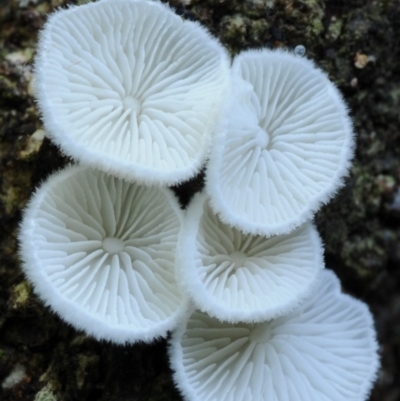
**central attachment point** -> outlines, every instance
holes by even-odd
[[[125,110],[130,109],[138,114],[140,113],[141,109],[142,106],[140,101],[132,96],[127,96],[122,100],[123,106]]]
[[[272,337],[273,335],[272,330],[268,322],[260,324],[255,324],[253,329],[251,331],[249,337],[250,341],[257,343],[265,343],[269,341]]]
[[[267,148],[267,147],[269,144],[269,135],[265,130],[260,127],[258,127],[256,131],[254,136],[256,144],[263,149]]]
[[[234,251],[229,255],[231,262],[235,263],[234,264],[234,268],[237,269],[241,267],[244,267],[245,262],[247,258],[247,255],[244,253],[240,251]]]
[[[120,252],[125,248],[125,245],[123,241],[117,238],[108,237],[102,240],[102,246],[105,252],[112,254]]]

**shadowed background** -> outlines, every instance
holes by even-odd
[[[325,254],[327,266],[337,272],[345,291],[367,302],[375,317],[383,366],[369,401],[400,401],[400,91],[400,1],[396,0],[191,0],[169,2],[183,18],[199,21],[210,29],[234,55],[242,49],[261,47],[293,49],[299,43],[306,47],[308,57],[329,74],[330,79],[337,85],[347,101],[357,134],[357,151],[350,177],[346,178],[346,185],[338,194],[315,218],[326,248]],[[46,138],[33,98],[32,66],[38,31],[43,25],[47,16],[55,7],[88,2],[77,0],[0,0],[0,400],[5,401],[140,401],[157,401],[182,400],[174,388],[166,354],[166,341],[161,340],[151,345],[141,344],[125,347],[95,341],[65,324],[38,300],[21,271],[16,238],[22,210],[35,188],[51,173],[70,162]],[[202,175],[174,190],[184,205],[202,185]],[[15,381],[9,378],[14,371]]]

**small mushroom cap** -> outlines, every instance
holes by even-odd
[[[145,183],[174,184],[195,175],[204,163],[210,147],[211,135],[220,116],[220,108],[230,84],[230,60],[222,46],[198,23],[183,20],[166,5],[156,1],[130,0],[105,0],[61,10],[51,15],[40,37],[38,55],[35,62],[36,96],[48,134],[65,153],[79,161],[113,174]]]
[[[170,362],[175,372],[174,379],[177,386],[188,401],[296,401],[300,400],[315,401],[365,401],[374,383],[379,365],[374,327],[371,315],[365,304],[346,295],[340,293],[340,284],[334,274],[325,270],[320,272],[318,288],[303,306],[286,316],[267,322],[255,324],[231,324],[222,322],[203,313],[196,311],[188,315],[186,323],[178,328],[171,339]]]
[[[278,235],[287,233],[311,218],[321,205],[329,200],[342,184],[343,176],[347,174],[354,147],[352,125],[341,95],[325,74],[309,60],[281,51],[245,51],[235,58],[232,69],[234,91],[231,104],[227,109],[222,127],[216,134],[208,167],[206,190],[210,197],[212,206],[225,222],[236,226],[244,232],[263,235]]]
[[[311,223],[306,223],[288,235],[268,238],[258,235],[246,234],[222,222],[209,206],[205,194],[196,196],[188,208],[185,221],[179,236],[177,261],[182,288],[186,290],[199,309],[218,319],[233,322],[241,321],[250,322],[257,322],[273,318],[287,313],[303,302],[313,289],[319,272],[324,267],[322,243],[316,230]]]
[[[69,168],[52,176],[34,195],[25,212],[20,232],[20,252],[23,262],[23,268],[39,297],[66,321],[98,339],[104,339],[119,343],[131,342],[137,340],[150,341],[159,336],[163,336],[175,326],[186,310],[186,301],[178,286],[175,276],[175,257],[178,235],[183,218],[177,202],[169,190],[132,184],[102,172],[77,166]]]

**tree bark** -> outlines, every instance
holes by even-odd
[[[400,81],[400,2],[395,0],[174,0],[170,3],[181,17],[198,21],[219,38],[233,56],[243,49],[265,47],[291,49],[300,44],[306,47],[308,57],[324,70],[341,91],[348,105],[357,136],[357,149],[351,173],[334,199],[316,215],[316,223],[325,244],[326,263],[341,279],[344,290],[367,303],[375,317],[382,360],[382,366],[370,401],[395,401],[400,399]],[[179,393],[174,387],[166,353],[166,340],[160,340],[151,345],[139,344],[124,347],[94,340],[67,325],[37,298],[21,271],[17,238],[23,208],[38,185],[52,172],[71,162],[47,139],[33,98],[33,61],[38,33],[46,19],[46,15],[57,7],[87,2],[60,0],[0,0],[0,307],[0,399],[4,401],[88,401],[181,400]],[[174,190],[182,202],[187,203],[192,195],[202,187],[202,175]]]

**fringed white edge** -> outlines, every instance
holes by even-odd
[[[316,284],[325,277],[329,280],[333,281],[336,288],[334,302],[340,297],[358,308],[361,314],[363,314],[368,332],[368,338],[371,350],[371,355],[375,356],[370,366],[369,372],[360,388],[359,397],[354,401],[366,401],[378,376],[380,366],[379,349],[379,345],[376,338],[376,332],[373,317],[367,305],[363,302],[341,292],[341,287],[339,279],[332,271],[323,269],[320,273]],[[196,392],[189,384],[183,363],[183,353],[181,343],[182,338],[186,330],[187,324],[190,318],[196,309],[194,305],[189,303],[185,316],[182,322],[174,331],[169,341],[168,353],[170,365],[173,371],[173,379],[176,386],[186,401],[203,401],[198,396]]]
[[[80,166],[69,166],[69,167],[53,174],[36,191],[26,206],[19,231],[19,255],[22,261],[22,268],[31,284],[36,295],[55,313],[64,321],[76,329],[81,330],[98,340],[104,340],[120,344],[132,343],[137,341],[150,342],[162,337],[166,337],[169,331],[173,329],[181,322],[187,308],[188,300],[183,293],[181,306],[169,318],[151,328],[139,330],[109,323],[79,307],[63,295],[59,293],[42,269],[33,240],[33,233],[35,228],[38,211],[49,190],[63,183],[66,179],[88,168]],[[173,194],[168,189],[161,189],[165,194],[171,205],[181,220],[183,215]]]
[[[200,221],[203,214],[203,205],[207,200],[205,194],[201,193],[195,195],[186,212],[186,216],[179,236],[177,252],[178,279],[181,287],[193,301],[197,308],[211,316],[223,321],[232,323],[241,322],[254,323],[268,320],[282,316],[290,312],[301,305],[315,290],[318,276],[320,271],[325,268],[324,261],[324,248],[320,237],[314,225],[310,223],[309,227],[307,231],[315,250],[314,261],[315,269],[308,285],[294,298],[278,306],[273,307],[259,308],[251,311],[237,310],[232,310],[216,302],[209,294],[206,290],[197,273],[194,258],[196,251],[196,238],[198,233]]]
[[[183,360],[183,353],[181,343],[182,338],[186,330],[187,324],[190,318],[197,308],[191,303],[189,303],[185,314],[181,324],[174,330],[169,340],[168,349],[169,360],[170,366],[173,371],[173,380],[176,387],[186,401],[202,401],[204,400],[199,400],[197,395],[193,388],[189,384],[186,378],[185,370],[182,362]]]
[[[239,229],[244,233],[268,236],[287,234],[305,222],[313,219],[314,214],[324,205],[328,203],[345,184],[344,179],[349,173],[354,155],[356,143],[351,120],[349,116],[349,111],[340,92],[323,71],[315,66],[314,62],[304,57],[296,56],[296,60],[307,68],[312,69],[325,77],[332,93],[332,99],[341,112],[345,135],[340,158],[340,163],[330,183],[320,193],[309,199],[307,208],[303,209],[297,216],[282,223],[273,225],[258,223],[252,223],[232,212],[221,192],[220,172],[225,144],[227,119],[229,119],[229,115],[226,111],[218,126],[214,136],[206,174],[206,184],[205,189],[209,197],[211,206],[220,217],[222,221]],[[253,57],[267,52],[272,56],[286,60],[293,57],[283,50],[250,50],[242,52],[234,59],[232,67],[232,82],[235,82],[234,78],[237,73],[238,66],[242,58]],[[235,102],[235,92],[230,100],[231,104]],[[227,105],[226,110],[231,109]]]
[[[225,89],[221,91],[220,98],[215,101],[215,107],[209,117],[207,126],[203,133],[203,141],[192,164],[185,169],[177,169],[166,172],[162,170],[153,168],[147,168],[137,164],[123,161],[116,157],[112,157],[107,154],[93,151],[72,139],[61,124],[57,121],[57,117],[46,94],[46,73],[43,67],[46,62],[46,48],[52,45],[47,33],[63,14],[75,12],[78,8],[91,7],[98,3],[90,3],[79,6],[71,6],[66,9],[61,8],[50,14],[44,28],[40,31],[37,48],[37,53],[34,64],[34,72],[35,80],[34,87],[36,100],[46,131],[47,136],[58,146],[63,153],[78,162],[114,175],[120,178],[132,181],[136,181],[144,185],[150,185],[167,186],[176,185],[193,177],[200,171],[209,155],[213,136],[215,131],[215,126],[219,124],[226,99],[230,98],[230,77],[231,59],[226,49],[199,23],[183,19],[174,13],[174,9],[165,4],[158,1],[130,0],[102,0],[98,2],[123,3],[145,3],[161,12],[172,13],[180,23],[188,25],[214,49],[220,53],[222,67],[226,72]]]
[[[366,324],[366,328],[368,331],[368,338],[371,349],[371,354],[376,355],[370,366],[369,373],[361,387],[359,401],[366,401],[371,392],[374,384],[377,379],[380,367],[379,346],[376,335],[375,325],[373,316],[369,309],[368,305],[352,296],[342,292],[341,284],[339,279],[333,271],[327,269],[323,272],[321,272],[320,280],[323,280],[323,273],[330,280],[335,283],[335,299],[342,297],[348,303],[352,303],[359,308],[361,314],[363,314]]]

